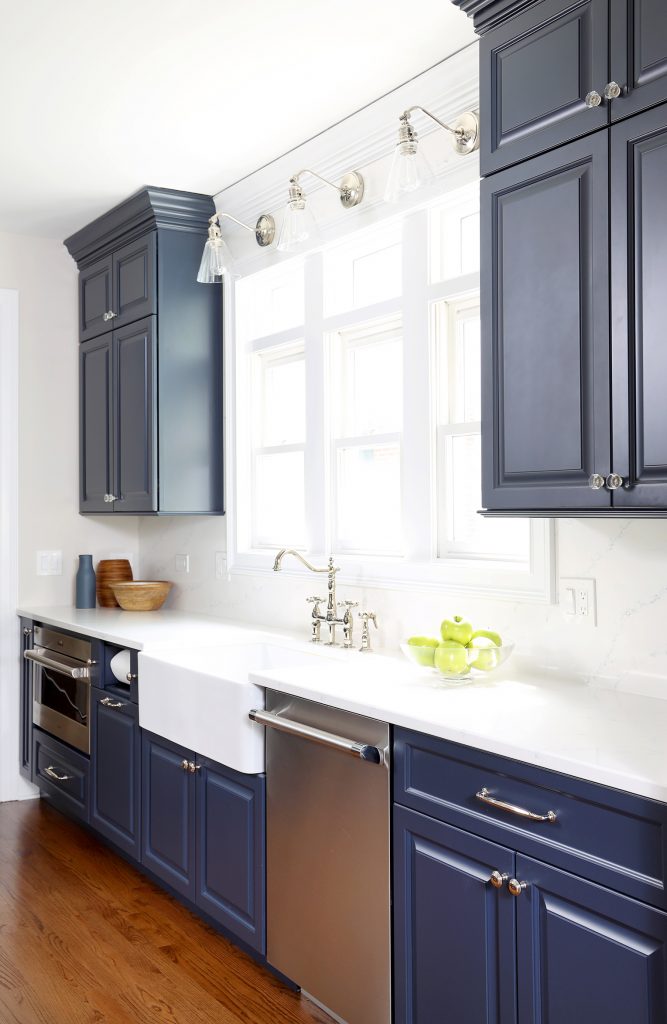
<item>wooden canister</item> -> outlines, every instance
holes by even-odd
[[[106,559],[99,562],[97,566],[96,585],[97,602],[100,607],[119,607],[112,589],[112,584],[120,582],[131,581],[133,577],[132,569],[128,559]]]

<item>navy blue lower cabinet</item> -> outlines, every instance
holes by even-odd
[[[667,1018],[667,915],[663,912],[522,855],[517,855],[516,878],[527,886],[515,899],[517,909],[519,1024],[663,1024]]]
[[[92,707],[91,773],[92,777],[91,808],[91,825],[101,834],[136,860],[140,859],[141,849],[140,834],[141,812],[141,744],[137,705],[114,695],[93,689]]]
[[[20,618],[21,634],[20,699],[19,744],[19,771],[28,781],[32,781],[32,714],[33,710],[32,681],[32,664],[23,657],[24,652],[33,646],[33,623],[30,619]]]
[[[207,914],[260,953],[265,952],[265,777],[242,774],[201,757],[197,762],[197,836],[196,903]]]
[[[195,773],[188,767],[195,762],[195,753],[148,732],[142,731],[142,864],[177,892],[195,902]]]
[[[397,805],[394,810],[394,920],[395,1024],[443,1024],[444,1020],[462,1024],[513,1024],[516,1020],[516,899],[509,894],[505,880],[498,890],[491,883],[492,872],[511,877],[515,868],[515,854],[506,848]]]

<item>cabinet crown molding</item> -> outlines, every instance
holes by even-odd
[[[158,228],[195,232],[205,234],[209,218],[216,212],[212,197],[204,194],[187,192],[150,186],[146,186],[63,241],[67,250],[81,268],[148,231]]]
[[[473,19],[474,28],[478,34],[482,35],[535,4],[539,0],[451,0],[452,3]]]

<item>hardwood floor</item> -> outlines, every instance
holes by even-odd
[[[286,987],[88,833],[42,801],[0,804],[0,1024],[205,1024],[331,1024],[331,1018]]]

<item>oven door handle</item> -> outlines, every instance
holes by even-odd
[[[86,680],[90,678],[90,672],[88,666],[76,667],[66,665],[59,661],[51,658],[34,650],[27,650],[23,652],[24,658],[39,665],[53,670],[75,679]]]

